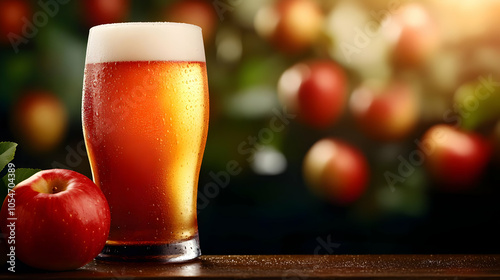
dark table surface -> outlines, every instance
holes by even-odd
[[[298,279],[367,278],[426,278],[454,279],[469,278],[500,278],[500,255],[224,255],[207,255],[189,263],[177,264],[131,263],[107,263],[94,261],[77,270],[61,272],[46,272],[36,271],[24,268],[15,272],[1,272],[0,279],[138,279],[174,279],[183,278],[214,279]]]

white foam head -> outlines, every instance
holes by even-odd
[[[205,55],[203,42],[201,28],[195,25],[181,23],[159,22],[136,22],[132,23],[121,23],[100,25],[90,28],[86,56],[86,64],[93,63],[113,62],[122,61],[198,61],[205,62]]]

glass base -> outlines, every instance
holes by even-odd
[[[100,254],[95,258],[98,260],[116,262],[154,262],[173,263],[184,262],[195,259],[201,255],[201,251],[200,249],[198,235],[197,235],[190,239],[175,243],[156,245],[106,245]]]

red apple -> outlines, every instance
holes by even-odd
[[[193,24],[201,27],[204,41],[206,42],[210,42],[214,36],[218,21],[216,12],[211,2],[200,0],[182,0],[184,1],[179,1],[167,7],[165,14],[166,21],[188,23]]]
[[[22,32],[25,24],[23,18],[27,20],[27,21],[31,20],[31,10],[30,6],[28,2],[24,0],[2,0],[0,3],[0,42],[9,42],[9,34],[12,33],[18,36],[23,36]]]
[[[494,149],[495,153],[495,157],[496,163],[499,167],[500,165],[500,119],[496,124],[493,132],[491,137],[491,141],[493,144]]]
[[[35,152],[45,152],[51,150],[61,143],[65,135],[68,122],[67,112],[63,103],[54,95],[49,92],[43,91],[32,91],[25,94],[17,101],[12,110],[12,128],[19,138],[19,141],[29,149]]]
[[[309,187],[315,192],[333,202],[340,205],[347,205],[352,203],[358,199],[364,192],[367,185],[369,174],[368,164],[363,154],[356,148],[342,141],[330,138],[319,140],[314,144],[305,156],[303,167],[304,178]]]
[[[53,169],[39,172],[17,185],[4,200],[0,213],[0,226],[3,233],[7,235],[7,242],[10,250],[14,249],[16,258],[28,265],[37,268],[48,270],[69,270],[78,268],[91,261],[103,248],[109,233],[110,225],[110,211],[106,200],[100,189],[87,177],[74,171],[59,169]],[[10,242],[12,235],[16,243]]]
[[[257,32],[263,37],[267,39],[279,49],[288,53],[295,53],[300,52],[311,46],[317,39],[320,35],[324,17],[323,13],[317,3],[311,0],[280,0],[270,6],[263,6],[257,13],[255,19],[255,27]]]
[[[130,9],[130,0],[86,0],[81,2],[84,18],[88,26],[93,26],[101,24],[114,23],[120,22],[124,21],[127,17]]]
[[[474,187],[480,178],[490,158],[491,148],[489,142],[480,135],[472,132],[463,131],[448,125],[440,124],[432,127],[425,133],[418,145],[422,151],[426,156],[425,167],[431,175],[440,185],[443,189],[450,190],[464,190]]]
[[[408,84],[397,82],[392,82],[387,85],[383,85],[368,81],[353,91],[350,99],[349,106],[354,117],[361,130],[369,136],[375,139],[385,141],[391,141],[400,140],[408,135],[414,128],[419,118],[419,104],[417,96]]]
[[[345,103],[347,86],[346,76],[342,68],[332,61],[326,60],[316,60],[294,65],[283,73],[278,83],[278,92],[281,102],[291,110],[297,113],[302,121],[316,128],[325,128],[331,125],[339,118],[343,111]]]
[[[440,44],[440,40],[439,29],[435,21],[432,16],[426,8],[420,4],[416,3],[412,3],[403,6],[395,12],[394,20],[391,20],[388,27],[385,29],[390,39],[395,40],[395,44],[392,59],[397,66],[408,68],[419,67],[429,59],[437,50]]]

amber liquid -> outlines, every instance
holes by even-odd
[[[144,61],[87,64],[85,69],[83,107],[83,129],[94,181],[100,187],[107,199],[111,210],[111,228],[107,245],[142,245],[167,244],[189,239],[197,234],[196,202],[198,178],[207,135],[209,111],[206,66],[204,62]]]

